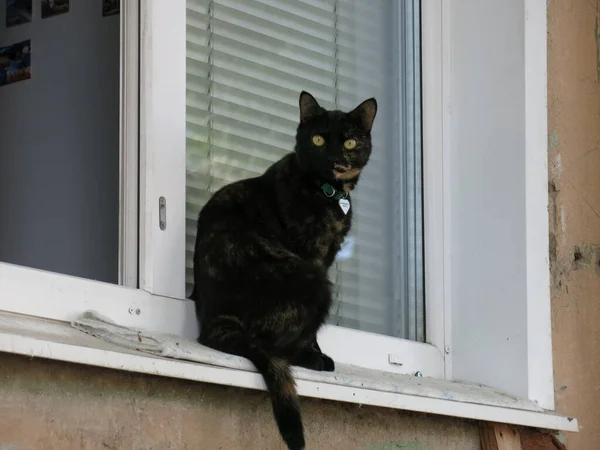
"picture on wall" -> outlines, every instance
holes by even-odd
[[[120,0],[102,0],[102,14],[104,17],[119,14],[120,10]]]
[[[32,14],[32,0],[6,0],[6,27],[10,27],[19,25],[31,22]]]
[[[2,86],[31,78],[31,44],[29,39],[9,46],[0,47],[0,86]]]
[[[69,11],[70,4],[70,0],[41,0],[42,12],[42,18],[47,18],[66,13]]]

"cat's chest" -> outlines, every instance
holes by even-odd
[[[305,259],[314,263],[327,266],[331,265],[336,254],[340,249],[346,235],[351,225],[351,211],[342,209],[337,202],[332,201],[324,206],[318,205],[312,208],[308,208],[292,220],[294,224],[291,228],[291,235],[296,252]]]

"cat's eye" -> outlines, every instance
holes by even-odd
[[[347,139],[344,143],[344,148],[348,150],[350,150],[354,149],[357,145],[357,141],[354,139]]]
[[[325,144],[325,140],[322,136],[318,135],[316,135],[312,137],[312,141],[315,146],[320,147],[324,145]]]

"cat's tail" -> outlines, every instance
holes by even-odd
[[[304,433],[295,381],[292,376],[290,364],[286,360],[273,356],[251,337],[246,334],[243,324],[239,319],[233,316],[219,316],[209,322],[208,326],[201,326],[201,332],[198,342],[209,347],[228,353],[244,357],[251,361],[263,377],[271,398],[273,413],[281,435],[290,450],[301,450],[305,449]]]
[[[286,360],[276,357],[272,357],[259,348],[253,347],[247,357],[255,366],[264,379],[271,398],[273,413],[281,435],[290,450],[303,450],[305,446],[304,433],[295,381],[292,376],[290,364]]]

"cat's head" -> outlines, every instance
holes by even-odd
[[[371,131],[377,110],[377,101],[373,98],[367,99],[349,113],[336,110],[327,110],[320,106],[312,95],[303,91],[300,95],[299,101],[300,111],[300,122],[297,129],[295,150],[298,156],[302,169],[314,175],[321,180],[330,182],[347,190],[353,189],[361,172],[368,162],[372,150],[371,137]]]

